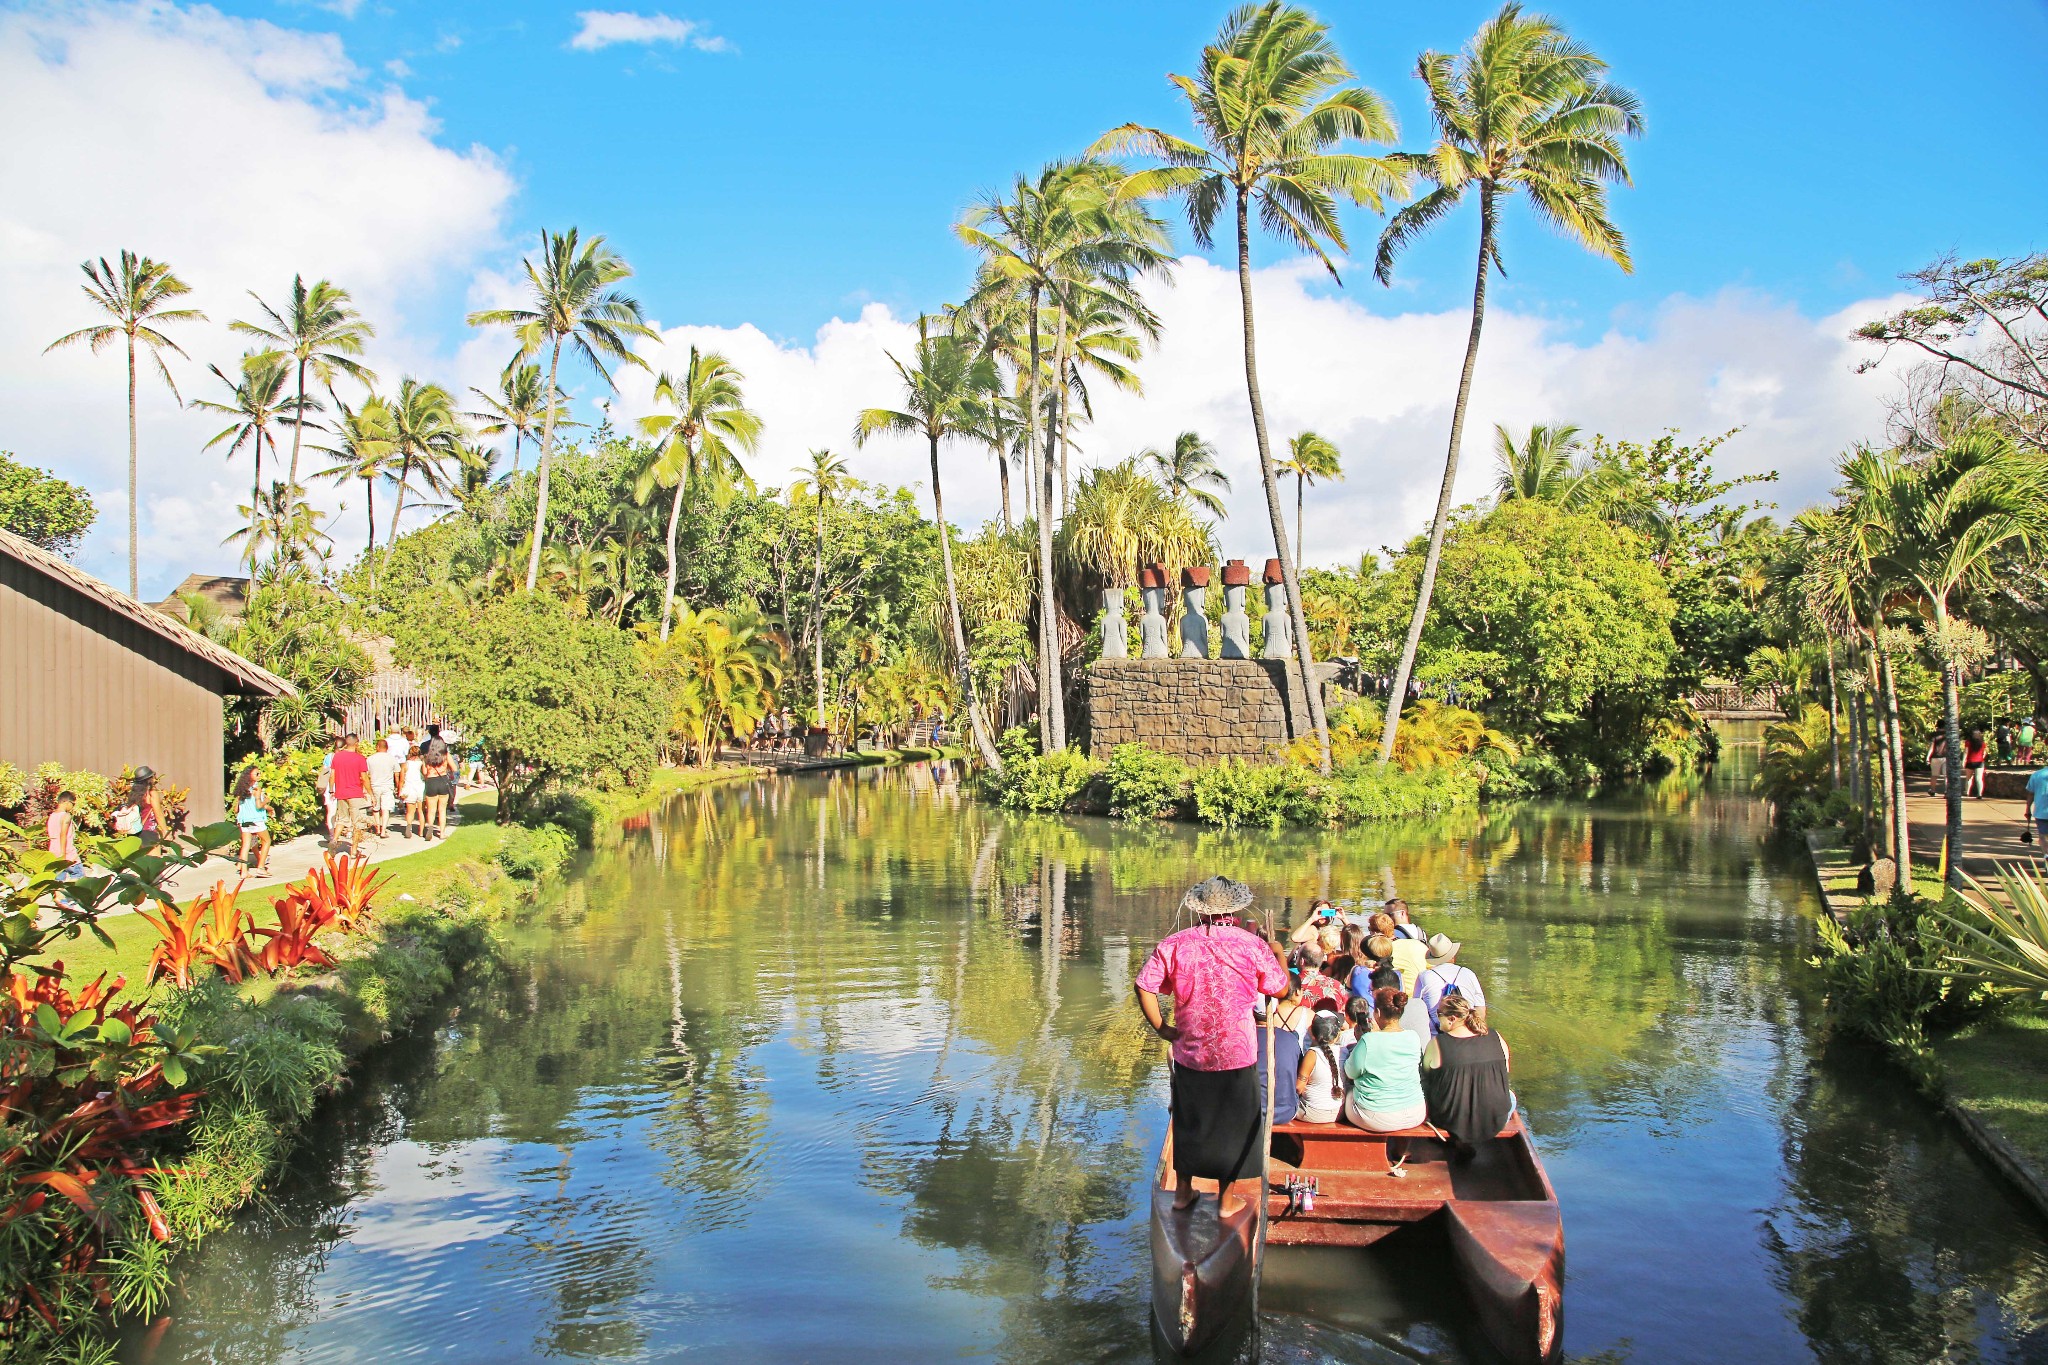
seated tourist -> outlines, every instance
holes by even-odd
[[[1303,1001],[1300,980],[1290,971],[1285,995],[1275,1002],[1272,1008],[1274,1020],[1281,1026],[1296,1034],[1298,1047],[1305,1044],[1316,1011]]]
[[[1273,1033],[1273,1065],[1275,1073],[1284,1077],[1300,1075],[1303,1038],[1278,1017],[1276,1009],[1258,1026],[1261,1031],[1256,1034],[1258,1076],[1261,1107],[1266,1103],[1266,1029]],[[1293,1121],[1299,1106],[1296,1086],[1282,1085],[1273,1096],[1273,1124],[1279,1125]],[[1305,1021],[1313,1016],[1302,1010]]]
[[[1411,993],[1412,982],[1394,965],[1393,952],[1397,942],[1384,934],[1374,934],[1366,942],[1366,953],[1372,966],[1370,990],[1393,988]]]
[[[1344,1116],[1354,1125],[1372,1132],[1389,1132],[1419,1126],[1428,1113],[1420,1074],[1425,1045],[1401,1025],[1411,998],[1404,991],[1383,988],[1375,993],[1360,1036],[1345,1061],[1345,1074],[1351,1083]]]
[[[1431,936],[1427,944],[1427,963],[1418,980],[1416,993],[1422,997],[1429,1009],[1433,1023],[1437,1020],[1443,999],[1450,994],[1461,995],[1473,1008],[1483,1027],[1486,1002],[1483,990],[1475,974],[1454,961],[1462,945],[1439,933]]]
[[[1382,911],[1372,917],[1373,934],[1385,936],[1390,942],[1390,951],[1386,956],[1402,976],[1401,988],[1411,994],[1415,993],[1419,977],[1426,965],[1427,949],[1424,941],[1418,937],[1403,936],[1399,931],[1400,927],[1392,914]]]
[[[1427,935],[1421,928],[1412,923],[1410,916],[1410,907],[1404,899],[1394,898],[1385,902],[1385,912],[1394,920],[1396,937],[1414,940],[1419,943],[1426,941]]]
[[[1320,1124],[1334,1123],[1342,1113],[1345,1097],[1342,1065],[1336,1053],[1343,1023],[1335,1013],[1319,1012],[1312,1025],[1309,1045],[1304,1051],[1297,1075],[1298,1108],[1296,1122]]]
[[[1308,918],[1291,932],[1290,941],[1298,947],[1318,940],[1323,929],[1338,925],[1337,908],[1328,899],[1316,899],[1311,905]]]
[[[1503,1037],[1487,1030],[1478,1010],[1461,994],[1445,995],[1436,1011],[1438,1032],[1422,1056],[1429,1122],[1451,1133],[1459,1156],[1469,1156],[1475,1143],[1498,1135],[1515,1111],[1516,1101],[1509,1085],[1510,1055]]]
[[[1348,999],[1348,990],[1323,972],[1325,957],[1319,945],[1312,944],[1296,950],[1298,977],[1304,1002],[1312,1009],[1342,1011]]]

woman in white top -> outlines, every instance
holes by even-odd
[[[1341,1021],[1334,1013],[1320,1012],[1315,1018],[1310,1030],[1310,1045],[1304,1050],[1297,1085],[1299,1103],[1296,1122],[1322,1124],[1335,1123],[1342,1111],[1346,1097],[1344,1073],[1337,1053],[1337,1042],[1342,1029]]]
[[[420,748],[416,745],[410,748],[400,773],[400,798],[404,804],[407,837],[413,837],[416,830],[420,832],[419,837],[424,837],[424,785],[423,762]]]

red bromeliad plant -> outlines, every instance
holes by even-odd
[[[387,874],[376,873],[364,857],[326,853],[323,866],[310,869],[306,881],[292,891],[307,902],[309,911],[325,925],[331,923],[345,931],[352,930],[370,911],[373,900],[389,879]]]
[[[196,898],[181,916],[168,906],[155,915],[138,907],[137,914],[158,929],[161,939],[151,958],[146,984],[151,985],[167,975],[178,989],[190,989],[194,982],[194,972],[200,964],[211,963],[231,982],[239,983],[258,965],[249,937],[254,921],[236,905],[240,882],[232,893],[219,881],[210,893]]]
[[[0,1223],[0,1337],[15,1335],[23,1313],[34,1313],[54,1330],[61,1327],[58,1302],[83,1288],[93,1302],[106,1303],[108,1292],[101,1266],[114,1227],[107,1206],[121,1193],[133,1193],[155,1238],[168,1241],[171,1229],[145,1181],[157,1171],[145,1153],[146,1136],[189,1119],[196,1096],[183,1088],[201,1049],[133,1004],[114,1003],[125,982],[101,977],[72,993],[59,963],[9,974],[0,1004]]]
[[[288,895],[273,902],[279,919],[276,928],[264,928],[254,931],[268,940],[255,958],[263,970],[273,975],[307,965],[325,968],[335,966],[334,959],[315,942],[315,936],[332,922],[331,912],[324,920],[319,912],[324,907],[295,887]]]

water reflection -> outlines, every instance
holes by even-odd
[[[1220,868],[1247,879],[1290,921],[1316,896],[1403,893],[1483,977],[1566,1210],[1571,1252],[1566,1344],[1583,1361],[2021,1359],[2043,1350],[2048,1260],[2040,1234],[1893,1079],[1856,1055],[1817,1057],[1800,958],[1811,901],[1803,869],[1773,844],[1737,773],[1705,786],[1676,781],[1614,802],[1454,814],[1320,839],[1004,816],[967,801],[943,768],[761,782],[689,795],[603,853],[521,934],[503,970],[470,986],[437,1034],[383,1053],[353,1093],[323,1109],[318,1131],[275,1196],[197,1257],[158,1361],[644,1360],[715,1351],[744,1358],[1148,1361],[1142,1192],[1163,1127],[1163,1049],[1135,1024],[1128,983],[1190,881]],[[1290,1252],[1274,1257],[1264,1336],[1270,1360],[1485,1360],[1426,1235],[1366,1252]]]

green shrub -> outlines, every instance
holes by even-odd
[[[1954,1026],[1987,1003],[1989,992],[1931,970],[1955,949],[1950,928],[1920,896],[1896,895],[1889,904],[1868,903],[1848,913],[1842,925],[1825,913],[1815,921],[1822,952],[1809,961],[1820,970],[1826,986],[1826,1014],[1831,1029],[1884,1047],[1924,1085],[1933,1085],[1938,1072],[1927,1042],[1928,1028]]]
[[[1154,751],[1141,744],[1131,743],[1116,746],[1102,774],[1111,814],[1123,819],[1148,819],[1176,813],[1188,799],[1193,769],[1179,757]]]
[[[273,810],[270,826],[273,838],[281,840],[322,828],[323,812],[317,789],[317,780],[324,756],[319,750],[303,750],[282,750],[256,755],[252,761]],[[230,776],[230,793],[240,775],[239,769]]]
[[[588,796],[576,790],[556,789],[535,798],[521,814],[519,823],[531,827],[550,825],[563,829],[573,841],[575,847],[587,849],[595,847],[596,833],[604,811]]]
[[[27,793],[27,779],[22,770],[10,763],[0,761],[0,814],[15,812],[20,807]]]
[[[1479,776],[1470,763],[1461,761],[1413,771],[1367,764],[1339,773],[1334,780],[1333,798],[1337,819],[1348,822],[1393,819],[1423,813],[1433,813],[1478,803]]]
[[[571,832],[556,823],[546,823],[533,828],[516,827],[507,832],[505,840],[494,855],[495,863],[510,876],[528,881],[535,881],[558,873],[576,852],[576,841]]]
[[[1001,772],[988,771],[983,780],[983,790],[1005,808],[1051,813],[1071,808],[1102,767],[1079,750],[1068,748],[1041,755],[1035,752],[1035,742],[1030,732],[1020,728],[1005,732],[998,746],[1005,765]]]
[[[1214,765],[1195,770],[1191,783],[1196,812],[1203,822],[1224,827],[1257,826],[1276,828],[1286,825],[1317,827],[1328,824],[1332,814],[1329,784],[1315,774],[1291,765],[1247,763],[1226,759]]]

